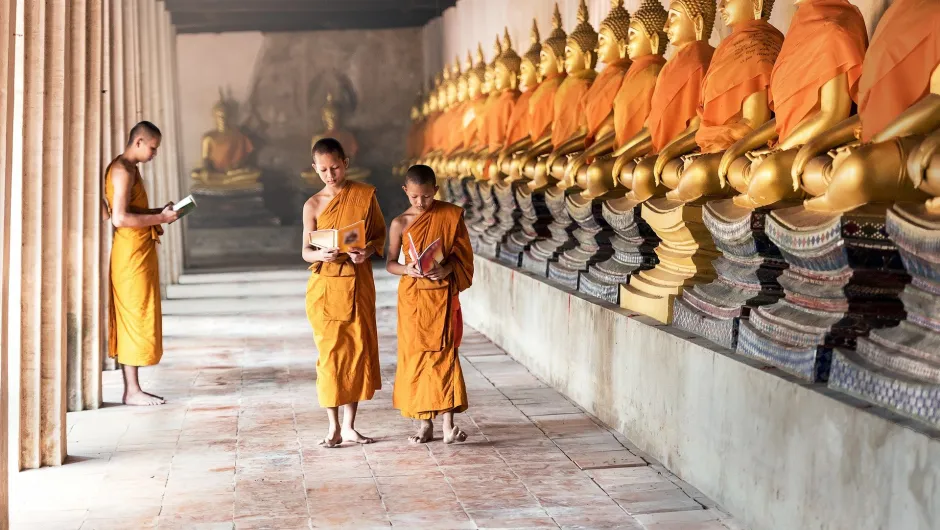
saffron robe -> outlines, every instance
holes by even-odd
[[[463,219],[463,208],[436,200],[431,208],[417,217],[403,234],[403,242],[413,239],[417,248],[422,249],[440,237],[444,263],[453,266],[453,274],[440,281],[402,276],[398,287],[398,361],[393,396],[393,406],[401,411],[403,416],[415,419],[432,419],[442,412],[464,412],[468,406],[468,398],[458,355],[463,323],[461,315],[458,294],[471,286],[473,274],[473,256],[468,232]],[[404,247],[406,263],[412,261]]]
[[[370,399],[381,386],[376,319],[376,296],[371,261],[355,265],[345,254],[339,261],[332,263],[319,262],[312,265],[306,293],[306,313],[314,333],[314,340],[318,350],[317,371],[317,392],[320,407],[334,407]],[[385,223],[375,195],[375,187],[348,180],[344,187],[331,201],[317,219],[317,229],[339,229],[361,220],[365,221],[366,247],[372,247],[378,255],[382,255],[385,241]]]
[[[696,115],[697,109],[701,102],[701,94],[702,82],[715,50],[706,41],[696,41],[677,51],[661,70],[652,98],[647,124],[654,149],[651,154],[656,154],[687,128],[690,122]]]
[[[503,91],[488,109],[484,121],[484,142],[490,152],[495,152],[506,145],[508,125],[516,106],[516,102],[520,95],[516,90],[507,89]]]
[[[555,112],[555,100],[559,87],[566,77],[566,74],[553,74],[545,78],[535,89],[529,104],[529,133],[532,141],[536,142],[550,133]]]
[[[536,86],[521,93],[515,103],[507,125],[505,136],[505,146],[511,145],[524,139],[530,134],[529,116],[530,104],[531,99],[537,87]]]
[[[750,95],[767,89],[770,85],[771,73],[784,39],[782,33],[764,19],[758,19],[735,25],[731,34],[720,43],[714,53],[703,82],[702,93],[702,105],[697,109],[702,123],[696,134],[696,141],[703,153],[717,153],[725,150],[754,130],[741,120],[741,113],[744,102]]]
[[[623,79],[614,101],[614,124],[617,148],[622,146],[641,131],[650,113],[652,97],[658,77],[666,61],[661,55],[650,54],[636,59],[630,66]]]
[[[240,168],[242,163],[253,150],[253,145],[249,138],[236,129],[232,128],[224,132],[214,131],[209,134],[213,141],[208,153],[208,158],[212,165],[212,168],[221,171],[227,171]]]
[[[888,8],[878,23],[865,59],[859,85],[859,113],[862,129],[861,141],[867,142],[883,130],[904,111],[928,94],[931,75],[940,62],[940,12],[936,0],[896,0]]]
[[[122,227],[114,229],[110,260],[109,355],[123,365],[136,366],[150,366],[159,363],[163,353],[162,334],[162,313],[157,250],[156,246],[163,231],[160,225],[142,228]],[[139,170],[135,167],[129,200],[130,210],[142,211],[149,208],[147,194]],[[105,195],[109,205],[114,205],[114,187],[111,177],[111,169],[119,160],[115,159],[106,169],[105,184]]]
[[[776,131],[780,141],[785,140],[799,124],[820,108],[820,91],[826,83],[842,74],[846,74],[851,100],[858,102],[858,84],[868,43],[867,32],[864,20],[858,8],[845,0],[807,0],[797,4],[797,8],[771,74],[770,97],[776,120]]]
[[[580,104],[584,116],[587,129],[587,136],[584,144],[589,147],[595,140],[605,120],[610,116],[614,109],[614,103],[631,63],[630,59],[621,59],[606,66],[604,70],[599,73],[587,92],[582,98]]]
[[[576,135],[580,127],[586,126],[586,118],[581,104],[584,97],[588,92],[597,73],[592,70],[576,75],[568,75],[559,87],[555,96],[554,109],[554,120],[552,124],[552,145],[556,150],[563,143]]]

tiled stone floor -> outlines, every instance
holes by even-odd
[[[438,441],[414,447],[405,441],[413,426],[390,406],[395,366],[394,278],[377,277],[384,389],[360,408],[358,428],[378,441],[373,445],[322,449],[315,444],[325,434],[325,413],[317,406],[315,390],[315,352],[303,311],[303,276],[299,273],[292,279],[270,278],[280,286],[293,280],[300,295],[280,297],[275,308],[266,293],[265,276],[208,277],[210,287],[193,290],[200,303],[171,302],[166,319],[166,353],[162,364],[143,373],[146,387],[161,392],[170,404],[146,409],[119,406],[120,380],[117,372],[104,373],[106,406],[100,410],[69,414],[69,462],[65,466],[21,473],[13,477],[11,505],[13,529],[185,529],[426,528],[612,528],[662,530],[718,530],[743,528],[696,490],[675,477],[544,384],[474,330],[467,330],[461,354],[472,407],[457,421],[471,436],[466,444],[447,446]],[[226,299],[227,286],[239,278],[252,286],[237,291],[238,298]]]

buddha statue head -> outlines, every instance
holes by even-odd
[[[228,117],[230,109],[228,104],[225,99],[222,89],[220,87],[219,94],[219,100],[212,106],[212,114],[218,131],[225,131],[228,127]]]
[[[523,61],[512,47],[511,39],[507,26],[504,30],[503,43],[503,50],[495,62],[493,86],[496,91],[502,92],[508,89],[516,90],[518,83],[521,65]]]
[[[450,67],[446,65],[440,77],[441,82],[437,89],[437,96],[436,101],[438,111],[444,111],[448,106],[448,90],[450,82]]]
[[[540,56],[542,48],[537,22],[534,18],[530,38],[531,43],[530,47],[523,56],[520,66],[519,80],[520,86],[530,89],[538,84],[540,73],[539,68],[541,60]]]
[[[559,7],[556,2],[552,21],[553,29],[550,35],[544,42],[540,52],[540,74],[543,79],[563,72],[564,68],[565,47],[567,39],[567,35],[562,28],[562,21]]]
[[[598,60],[608,64],[627,57],[627,51],[630,22],[630,15],[623,6],[623,0],[612,0],[612,6],[609,14],[600,24],[597,40],[597,50]]]
[[[475,64],[469,52],[465,63],[466,71],[466,88],[469,99],[473,100],[480,96],[482,92],[482,86],[484,81],[485,69],[485,64],[483,56],[482,46],[478,45]]]
[[[466,98],[466,76],[462,74],[460,62],[458,56],[452,66],[450,83],[447,90],[447,98],[449,107],[465,100]]]
[[[669,15],[659,0],[644,0],[639,9],[634,13],[629,26],[627,51],[630,58],[634,60],[647,55],[664,55],[668,39],[664,29]]]
[[[581,0],[577,14],[578,23],[573,32],[569,34],[566,40],[564,67],[566,72],[571,75],[595,68],[597,59],[598,34],[590,24],[588,20],[589,16],[586,0]]]
[[[739,23],[761,19],[768,19],[772,11],[774,0],[718,0],[718,13],[723,23],[729,27],[733,27]]]
[[[336,107],[332,93],[328,93],[327,96],[326,102],[321,110],[321,117],[326,131],[332,131],[337,129],[339,118],[338,108]]]
[[[502,54],[502,46],[498,34],[495,39],[493,61],[485,65],[484,74],[484,80],[482,88],[483,93],[488,95],[497,92],[495,88],[495,74],[496,62]]]
[[[674,46],[681,48],[696,41],[706,41],[711,37],[716,15],[716,5],[714,0],[673,0],[670,7],[666,24],[664,28],[669,42]]]

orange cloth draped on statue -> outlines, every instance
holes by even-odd
[[[797,4],[797,8],[771,74],[770,96],[776,120],[776,129],[780,141],[785,140],[797,126],[812,113],[819,110],[819,92],[827,82],[844,73],[847,75],[850,97],[857,102],[859,80],[868,42],[866,26],[859,9],[847,0],[805,0]]]
[[[376,319],[376,296],[371,261],[356,265],[344,255],[341,260],[333,263],[318,262],[312,265],[306,293],[306,313],[314,333],[314,340],[319,353],[317,361],[317,392],[320,407],[334,407],[371,399],[375,391],[381,388]],[[375,187],[357,182],[347,181],[343,188],[331,201],[317,219],[316,229],[340,229],[361,220],[365,220],[366,246],[373,248],[378,256],[383,253],[385,241],[385,223],[375,195]]]
[[[393,406],[401,411],[403,416],[415,419],[432,419],[442,412],[464,412],[468,406],[467,392],[458,356],[458,350],[462,333],[462,322],[458,294],[471,286],[473,274],[473,256],[468,232],[463,219],[463,208],[436,200],[430,209],[417,217],[403,234],[403,241],[414,240],[416,247],[422,249],[440,237],[445,262],[453,267],[453,274],[444,280],[438,281],[401,276],[398,292],[398,361],[393,396]],[[404,248],[407,264],[411,259]]]
[[[586,127],[586,116],[582,105],[584,96],[588,93],[594,79],[593,70],[577,75],[568,75],[559,87],[555,96],[554,109],[555,113],[552,125],[552,146],[557,149],[561,144],[575,136],[581,127]]]
[[[862,126],[862,141],[867,142],[884,129],[904,111],[928,94],[931,75],[940,62],[940,8],[935,0],[897,0],[888,7],[877,26],[864,61],[863,70],[859,83],[859,114]]]
[[[438,128],[438,122],[441,115],[438,111],[429,115],[425,122],[422,133],[422,156],[426,155],[440,148],[439,140],[437,132]]]
[[[459,130],[462,138],[461,143],[464,149],[468,149],[473,148],[482,144],[481,140],[483,132],[481,125],[486,112],[488,97],[482,96],[474,100],[467,102],[464,109],[459,126]]]
[[[650,113],[652,96],[656,85],[657,79],[666,61],[661,55],[654,55],[650,54],[636,59],[629,68],[615,97],[614,104],[614,124],[616,135],[616,143],[619,148],[641,131]]]
[[[472,104],[469,100],[461,103],[457,103],[450,112],[450,116],[443,126],[447,128],[441,133],[448,136],[446,153],[452,153],[469,146],[465,145],[466,135],[466,128],[465,123],[468,110]]]
[[[752,131],[751,127],[741,121],[741,111],[746,98],[769,87],[773,68],[784,39],[783,34],[763,18],[735,25],[730,36],[720,42],[715,51],[703,82],[702,93],[702,103],[698,111],[702,123],[696,134],[696,141],[703,153],[716,153],[725,150]]]
[[[512,113],[507,124],[505,136],[505,145],[511,145],[524,139],[530,134],[530,124],[529,113],[532,96],[537,88],[537,86],[527,90],[519,95],[513,107]]]
[[[142,228],[121,227],[114,229],[110,260],[109,343],[109,357],[118,359],[119,364],[133,366],[150,366],[159,363],[163,353],[161,298],[157,250],[156,246],[163,231],[161,226]],[[135,169],[129,200],[129,211],[144,212],[149,208],[148,197],[139,170]],[[105,196],[110,206],[114,204],[114,187],[111,178],[111,168],[119,159],[115,159],[106,169],[105,184]]]
[[[689,123],[695,116],[701,101],[702,82],[707,71],[715,49],[704,41],[696,41],[678,50],[671,59],[666,62],[661,71],[652,97],[650,111],[647,121],[654,149],[651,154],[655,154],[688,127]]]
[[[412,123],[407,139],[406,150],[406,158],[410,159],[420,157],[424,152],[423,140],[424,136],[424,127],[427,122],[424,120],[419,120]]]
[[[614,108],[614,102],[626,74],[631,64],[630,59],[624,58],[607,65],[598,75],[581,101],[581,105],[584,113],[587,130],[586,146],[590,146],[595,140],[596,136],[604,122],[611,114]]]
[[[552,73],[543,80],[534,91],[529,103],[529,133],[532,141],[536,142],[548,134],[551,129],[555,111],[555,100],[558,89],[567,76],[563,74]]]
[[[484,128],[485,130],[484,141],[490,152],[495,152],[507,144],[507,132],[509,123],[516,106],[516,102],[520,95],[516,90],[507,89],[501,93],[495,101],[489,108],[484,120]]]
[[[223,132],[216,131],[209,134],[213,141],[208,156],[213,168],[221,171],[225,171],[238,168],[243,160],[253,151],[253,145],[249,138],[237,130],[230,130]]]

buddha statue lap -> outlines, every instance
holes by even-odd
[[[668,190],[658,177],[664,169],[675,173],[679,162],[673,158],[696,146],[695,136],[702,119],[696,114],[703,99],[703,89],[715,49],[708,45],[707,40],[711,32],[716,12],[715,4],[704,0],[676,0],[671,3],[664,31],[676,52],[663,68],[656,83],[646,128],[629,141],[632,146],[614,162],[613,172],[623,186],[628,189],[627,200],[642,204],[642,217],[662,241],[655,250],[659,263],[653,270],[645,270],[631,276],[628,286],[621,286],[620,303],[622,307],[650,316],[664,323],[671,323],[673,301],[687,285],[710,281],[715,273],[710,265],[717,252],[701,220],[701,208],[686,208],[684,204],[663,197]]]
[[[597,33],[589,24],[586,2],[581,0],[578,13],[578,24],[575,29],[565,40],[563,66],[567,75],[555,94],[554,113],[549,143],[540,149],[536,146],[527,156],[537,156],[534,169],[530,174],[532,179],[528,184],[532,192],[545,194],[545,200],[553,219],[549,227],[552,237],[535,243],[523,257],[523,267],[542,276],[548,276],[550,264],[556,261],[561,253],[577,246],[577,241],[573,236],[578,224],[570,217],[566,205],[566,191],[556,188],[558,170],[563,175],[567,160],[564,156],[584,141],[587,134],[586,123],[581,108],[581,103],[597,75],[595,70]],[[557,58],[559,50],[553,49],[551,54]]]
[[[372,172],[367,169],[355,166],[355,161],[360,147],[353,134],[341,127],[339,109],[334,102],[333,93],[328,93],[326,102],[321,110],[321,116],[324,128],[323,132],[314,136],[311,141],[311,150],[318,141],[325,138],[333,138],[340,142],[349,160],[349,166],[347,170],[347,179],[359,181],[365,181]],[[320,189],[323,185],[315,170],[312,168],[300,174],[305,187]]]
[[[660,72],[665,62],[663,55],[668,41],[664,29],[668,14],[658,0],[646,0],[628,21],[626,32],[626,51],[631,62],[613,102],[613,130],[599,137],[580,155],[572,160],[567,170],[567,178],[575,180],[575,186],[583,191],[577,195],[569,195],[569,201],[577,197],[580,202],[602,201],[602,215],[613,230],[612,254],[609,259],[590,265],[587,272],[580,275],[578,289],[585,293],[615,304],[619,303],[620,285],[627,283],[631,274],[640,269],[652,268],[657,261],[652,251],[658,242],[656,235],[642,219],[637,201],[626,198],[626,189],[617,185],[612,172],[614,161],[631,147],[629,140],[641,132],[650,112],[652,95]]]
[[[192,188],[193,192],[214,195],[229,192],[260,192],[262,186],[258,181],[262,171],[250,165],[250,156],[254,149],[252,142],[239,128],[228,123],[228,106],[220,93],[220,100],[212,109],[217,128],[203,135],[201,153],[202,166],[195,169],[190,174],[195,182]]]
[[[924,135],[940,123],[940,99],[930,93],[939,87],[931,81],[940,62],[940,42],[932,31],[940,18],[936,4],[917,0],[901,0],[891,5],[879,22],[864,60],[858,91],[858,114],[811,139],[798,151],[790,175],[810,198],[802,206],[774,209],[767,218],[767,233],[783,254],[790,267],[779,279],[787,296],[773,305],[758,307],[740,328],[737,352],[767,361],[810,381],[829,381],[832,387],[876,399],[888,378],[906,379],[905,371],[917,364],[893,355],[898,349],[914,355],[923,343],[913,336],[900,347],[898,331],[873,331],[892,326],[905,318],[904,306],[898,296],[911,280],[903,268],[896,245],[888,237],[887,214],[893,200],[924,200],[924,193],[916,191],[906,171],[907,156]],[[900,234],[905,243],[916,249],[918,244],[906,234]],[[904,303],[913,302],[905,290]],[[885,355],[894,359],[885,365]],[[910,211],[896,206],[895,212]],[[905,225],[895,222],[894,230]]]

